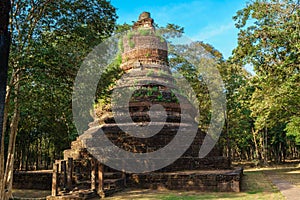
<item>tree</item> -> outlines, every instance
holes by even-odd
[[[257,0],[247,5],[244,9],[240,10],[234,18],[236,22],[236,27],[240,29],[238,40],[238,46],[234,51],[234,61],[243,65],[248,64],[252,65],[256,74],[250,82],[253,88],[253,92],[250,103],[251,115],[254,121],[255,129],[256,142],[258,142],[258,150],[262,160],[267,161],[268,157],[272,156],[278,162],[284,160],[286,149],[286,132],[291,129],[285,129],[287,122],[297,126],[294,119],[299,116],[299,112],[300,106],[299,102],[300,98],[299,87],[300,77],[299,73],[300,67],[300,48],[299,44],[300,40],[300,8],[299,1],[287,0]]]
[[[23,1],[13,1],[11,19],[12,45],[10,61],[10,77],[6,95],[7,111],[4,115],[4,129],[10,121],[9,132],[9,141],[5,175],[1,177],[1,185],[8,191],[0,199],[7,199],[11,196],[13,167],[15,155],[15,144],[19,125],[20,117],[25,117],[24,113],[26,104],[28,100],[22,98],[24,94],[32,97],[37,94],[44,95],[42,91],[43,87],[36,86],[43,81],[39,78],[43,76],[49,79],[57,79],[57,85],[53,85],[53,87],[57,86],[66,76],[67,67],[73,63],[73,73],[79,65],[79,64],[91,47],[95,45],[113,31],[116,19],[115,10],[106,0],[96,0],[92,1],[84,0],[76,1],[70,0],[58,1],[48,0],[38,1],[27,0]],[[74,54],[75,48],[68,49],[68,45],[61,45],[61,41],[68,41],[70,45],[81,46]],[[54,115],[56,116],[46,123],[53,123],[56,119],[61,119],[65,116]],[[54,105],[40,102],[37,106],[45,107]],[[52,95],[57,98],[63,93],[55,91]],[[70,80],[72,76],[67,77],[68,87],[73,83]],[[56,57],[49,55],[50,51],[55,54],[61,57]],[[39,121],[38,115],[42,109],[33,117]],[[45,117],[51,116],[51,113],[44,113]],[[47,48],[40,48],[41,43],[43,47],[47,44]],[[47,55],[50,60],[43,60]],[[69,105],[58,104],[61,106],[65,106],[69,108]],[[63,96],[63,98],[69,98],[69,96]],[[48,78],[47,75],[53,75]],[[10,111],[8,105],[12,108]],[[59,50],[62,54],[58,54]],[[22,131],[26,130],[21,128]]]
[[[0,15],[4,17],[0,20],[0,59],[1,57],[0,64],[0,115],[0,149],[1,147],[2,132],[3,120],[4,108],[6,92],[7,78],[8,69],[9,45],[10,40],[9,33],[8,29],[9,21],[10,1],[2,1],[0,5]]]
[[[9,14],[11,6],[11,4],[10,0],[5,0],[0,3],[0,14],[1,18],[0,21],[0,153],[0,177],[3,177],[4,173],[4,158],[2,153],[4,148],[4,141],[2,136],[4,115],[5,104],[6,90],[7,81],[8,67],[9,48],[10,46],[10,38],[8,29],[9,23]],[[0,198],[2,199],[3,194],[4,190],[4,186],[0,179]]]

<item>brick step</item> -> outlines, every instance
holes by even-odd
[[[114,189],[108,189],[104,191],[105,195],[106,196],[110,196],[114,194],[123,190],[125,188],[116,188]]]
[[[83,191],[79,192],[79,197],[82,197],[88,199],[95,197],[98,197],[98,195],[96,191],[88,190],[87,191]]]
[[[91,183],[91,181],[89,180],[85,180],[81,181],[76,181],[76,184],[79,185],[90,185]]]
[[[122,178],[122,172],[104,172],[104,180],[107,179],[117,179]]]
[[[135,122],[140,122],[144,123],[155,122],[155,117],[151,119],[148,112],[142,112],[138,114],[136,114],[131,116],[131,120]],[[174,116],[169,115],[166,119],[166,122],[172,123],[176,123],[189,122],[193,121],[193,118],[190,117],[190,115]],[[114,116],[105,116],[100,119],[102,120],[107,124],[116,124]],[[157,119],[156,121],[161,123],[161,119]],[[162,116],[164,115],[163,113]],[[126,118],[125,120],[127,120]],[[133,123],[132,125],[134,125]]]
[[[125,187],[124,183],[124,179],[122,178],[118,178],[120,179],[104,179],[104,187],[103,185],[104,191],[106,190],[110,190],[112,189],[117,190],[122,189]]]
[[[124,184],[124,179],[122,178],[115,178],[111,179],[104,179],[103,188],[105,193],[106,190],[119,190],[117,191],[124,189],[125,185]],[[91,181],[89,180],[86,180],[82,181],[77,181],[76,183],[77,187],[81,189],[84,188],[90,188],[91,184]]]
[[[94,198],[99,196],[98,195],[97,192],[89,189],[80,189],[82,190],[71,192],[73,193],[65,193],[63,192],[59,193],[59,197],[47,197],[47,200],[54,200],[58,199],[69,200],[81,200]]]

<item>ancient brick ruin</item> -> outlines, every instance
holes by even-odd
[[[168,63],[168,49],[166,41],[156,33],[149,13],[145,12],[140,15],[139,20],[133,25],[133,30],[123,37],[121,42],[122,60],[121,68],[126,72],[121,83],[116,87],[133,87],[137,88],[131,97],[129,103],[129,111],[133,122],[125,122],[119,125],[115,120],[111,110],[107,108],[107,113],[97,113],[97,118],[86,133],[92,132],[94,128],[99,126],[114,145],[127,151],[138,153],[154,152],[169,144],[176,135],[180,126],[185,126],[187,131],[194,123],[196,114],[191,104],[187,101],[179,103],[178,98],[174,93],[175,85]],[[196,136],[186,152],[172,164],[156,171],[145,173],[126,173],[113,169],[98,162],[89,152],[84,143],[79,139],[73,142],[70,150],[64,151],[64,160],[56,163],[53,170],[52,196],[47,199],[68,199],[77,198],[86,199],[96,195],[105,196],[121,190],[125,187],[158,188],[209,191],[219,191],[223,192],[230,191],[239,192],[242,171],[231,168],[229,159],[222,157],[220,150],[216,147],[204,158],[198,158],[200,148],[206,134],[198,128]],[[153,121],[149,116],[149,109],[156,104],[160,104],[165,110],[167,116],[164,127],[154,136],[147,138],[137,138],[123,131],[120,127],[140,125],[144,126]],[[161,123],[158,118],[154,123]],[[186,120],[182,121],[183,114]]]

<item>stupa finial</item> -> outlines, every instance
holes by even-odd
[[[134,23],[133,28],[135,30],[141,28],[150,29],[148,28],[153,29],[154,29],[153,22],[154,24],[154,20],[151,17],[151,16],[150,12],[142,12],[139,16],[139,17],[138,21]]]
[[[148,12],[142,12],[139,16],[139,21],[145,19],[151,18],[151,14]]]

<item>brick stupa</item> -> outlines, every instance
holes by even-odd
[[[130,99],[129,104],[130,117],[134,123],[127,122],[120,124],[115,123],[113,114],[103,115],[102,112],[99,116],[99,121],[104,122],[101,126],[107,137],[116,145],[121,148],[134,153],[143,153],[152,152],[165,147],[177,134],[179,126],[184,126],[188,129],[196,123],[195,119],[196,115],[193,105],[189,103],[185,97],[174,93],[177,87],[171,73],[168,63],[168,46],[166,41],[156,34],[153,24],[154,20],[151,18],[149,13],[145,12],[140,15],[139,19],[133,26],[133,30],[123,37],[122,43],[122,63],[120,67],[125,71],[122,81],[116,87],[126,87],[131,88],[134,84],[135,90]],[[197,134],[193,142],[185,153],[171,165],[159,170],[160,171],[196,170],[201,169],[230,169],[230,164],[228,159],[221,156],[221,152],[217,148],[213,148],[211,152],[204,158],[198,158],[199,151],[204,138],[206,134],[199,129]],[[151,122],[157,124],[161,123],[165,124],[161,131],[152,137],[146,138],[136,138],[118,128],[124,126],[136,126],[136,124],[147,124]],[[160,118],[149,119],[149,109],[156,104],[162,105],[166,111],[167,117],[166,122],[162,122]],[[183,100],[179,104],[178,95]],[[153,112],[154,115],[159,115],[160,113]],[[126,112],[126,109],[119,110]],[[180,145],[175,148],[181,148]],[[120,88],[114,88],[115,90]]]
[[[126,87],[130,88],[133,84],[135,88],[129,102],[129,109],[131,120],[120,123],[117,123],[111,110],[109,109],[104,113],[96,113],[97,117],[94,122],[100,122],[100,124],[92,123],[92,127],[86,132],[91,132],[95,126],[100,126],[103,131],[113,144],[127,151],[134,153],[144,153],[153,152],[163,148],[171,142],[177,134],[179,126],[186,126],[187,130],[196,123],[195,119],[196,115],[192,105],[187,101],[179,102],[178,95],[173,94],[176,88],[168,63],[168,46],[166,41],[157,34],[153,25],[154,21],[148,12],[143,12],[140,16],[138,20],[133,26],[133,30],[123,37],[121,42],[122,60],[121,68],[126,72],[121,83],[116,86],[115,90],[122,87]],[[143,173],[126,173],[115,170],[98,162],[89,152],[82,141],[78,139],[72,143],[72,148],[64,152],[64,159],[73,163],[69,171],[74,174],[70,175],[59,170],[56,171],[57,174],[64,173],[66,177],[70,176],[69,187],[66,189],[74,194],[80,190],[85,191],[89,194],[94,192],[100,195],[108,195],[125,187],[158,188],[194,190],[207,191],[240,191],[240,179],[242,170],[231,170],[229,159],[222,157],[221,151],[216,147],[204,158],[198,158],[200,148],[206,133],[198,129],[195,138],[189,147],[176,161],[169,165],[153,172]],[[162,105],[167,115],[165,124],[161,130],[152,137],[144,138],[135,137],[124,131],[119,127],[136,126],[145,126],[151,123],[156,124],[163,123],[157,118],[150,119],[149,114],[150,108],[156,104]],[[53,186],[56,191],[57,196],[67,196],[71,193],[63,193],[62,185],[68,185],[68,178],[59,181],[64,183]],[[153,111],[154,115],[159,114]],[[54,199],[55,194],[50,198]],[[86,180],[85,185],[82,180]]]

